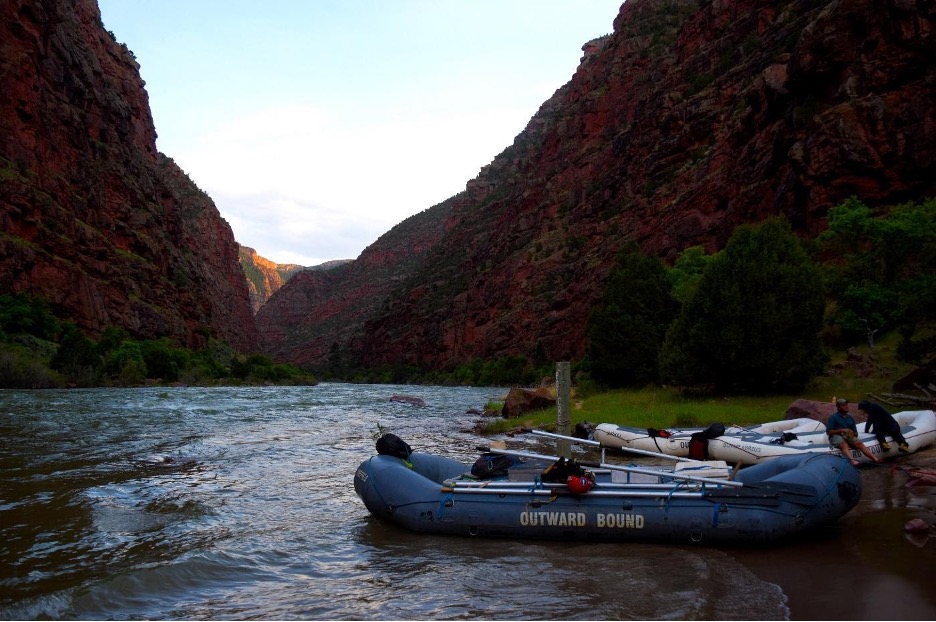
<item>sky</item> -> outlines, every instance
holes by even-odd
[[[147,91],[161,152],[170,157],[212,198],[239,242],[271,261],[311,266],[335,259],[353,259],[394,225],[458,193],[520,133],[542,104],[574,75],[587,41],[611,33],[621,0],[131,0],[99,0],[104,27],[135,54]]]

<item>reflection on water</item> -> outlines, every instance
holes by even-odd
[[[412,617],[413,608],[403,601],[407,594],[430,582],[439,586],[435,604],[427,599],[417,618],[576,619],[729,619],[737,614],[736,586],[743,586],[753,598],[741,607],[747,619],[783,619],[786,615],[785,598],[777,586],[758,580],[742,566],[720,551],[636,544],[567,544],[551,542],[478,540],[457,538],[425,538],[374,523],[364,533],[374,546],[366,559],[376,576],[392,577],[394,584],[372,585],[367,597],[381,606],[382,617],[399,618]],[[386,600],[389,592],[401,599]]]
[[[789,598],[794,619],[903,620],[936,620],[936,596],[932,589],[932,571],[936,566],[936,541],[926,536],[915,541],[905,533],[903,527],[911,518],[920,517],[933,524],[936,520],[936,488],[907,488],[907,476],[898,469],[862,467],[863,497],[857,507],[823,534],[770,551],[769,555],[750,551],[738,551],[733,554],[760,577],[783,586]],[[936,449],[931,448],[902,460],[903,464],[916,463],[924,465],[936,460]]]
[[[825,534],[778,549],[737,551],[657,545],[495,541],[415,535],[372,519],[352,491],[353,470],[372,450],[379,429],[396,432],[418,450],[439,452],[471,463],[483,441],[470,431],[476,417],[465,413],[503,395],[496,389],[339,385],[293,388],[170,388],[0,392],[0,618],[115,619],[305,618],[310,619],[846,619],[936,618],[935,599],[927,587],[934,543],[912,544],[899,529],[910,516],[931,517],[935,506],[931,489],[905,489],[901,472],[867,471],[865,497],[858,509]],[[389,401],[391,394],[415,395],[426,402],[423,408]]]

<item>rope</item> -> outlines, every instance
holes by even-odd
[[[393,514],[399,508],[425,503],[425,501],[419,500],[399,505],[394,505],[387,503],[380,491],[380,487],[375,485],[369,485],[369,488],[375,492],[379,499],[383,504],[389,514]],[[368,481],[371,481],[371,461],[375,457],[373,456],[367,460],[366,467],[366,472],[368,477]]]
[[[370,485],[369,487],[375,492],[380,500],[384,505],[388,512],[392,514],[395,508],[386,502],[380,491],[378,486]],[[366,473],[368,477],[368,481],[372,481],[370,469],[371,469],[371,461],[373,460],[373,456],[367,459]]]
[[[667,496],[667,500],[665,504],[664,510],[665,514],[668,514],[672,501],[672,495],[676,493],[680,489],[680,484],[674,484],[673,488],[672,488]]]
[[[719,520],[719,516],[721,509],[724,505],[723,503],[717,503],[713,505],[712,527],[717,529]]]
[[[936,475],[936,471],[911,464],[902,464],[895,462],[869,462],[863,464],[869,464],[875,466],[885,467],[894,470],[899,470],[905,473],[909,479],[933,479]]]
[[[544,489],[545,487],[542,480],[541,475],[537,474],[534,477],[530,490],[531,495],[535,494],[536,490],[540,489]]]
[[[453,500],[454,496],[454,492],[449,492],[440,499],[439,506],[437,514],[440,520],[443,516],[447,501],[452,501],[452,506],[454,506],[454,502]]]

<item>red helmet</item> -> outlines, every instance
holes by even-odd
[[[574,494],[582,494],[588,492],[593,486],[593,482],[589,477],[585,476],[570,475],[567,480],[567,486],[570,492]]]

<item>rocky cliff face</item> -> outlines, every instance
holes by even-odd
[[[357,259],[327,270],[304,270],[297,273],[262,306],[256,316],[263,351],[277,359],[300,365],[321,365],[337,356],[344,362],[354,362],[362,346],[364,323],[381,311],[391,293],[417,271],[428,251],[439,243],[445,231],[446,223],[456,197],[426,210],[400,223],[363,251]]]
[[[247,280],[252,311],[255,315],[259,309],[270,297],[277,290],[297,272],[306,268],[296,264],[278,264],[257,254],[255,250],[249,247],[239,246],[239,261]],[[337,261],[316,268],[325,269],[339,265],[344,262]]]
[[[238,262],[238,249],[231,230],[214,205],[170,159],[156,152],[155,132],[144,85],[132,54],[104,29],[95,0],[4,0],[0,5],[0,229],[0,292],[27,292],[47,298],[55,311],[95,336],[108,325],[120,326],[143,338],[169,336],[190,347],[199,346],[209,333],[244,351],[254,350],[258,342],[244,277]]]
[[[936,65],[933,61],[936,5],[932,0],[630,0],[622,6],[610,38],[590,47],[573,79],[544,104],[515,142],[468,184],[465,195],[455,201],[445,236],[430,250],[422,267],[367,326],[362,359],[368,364],[405,363],[438,368],[475,358],[522,354],[545,361],[579,359],[584,353],[584,324],[621,246],[635,239],[643,249],[671,261],[687,246],[702,245],[712,252],[722,247],[738,225],[782,213],[804,237],[821,232],[828,209],[854,194],[869,205],[891,204],[936,194]]]

